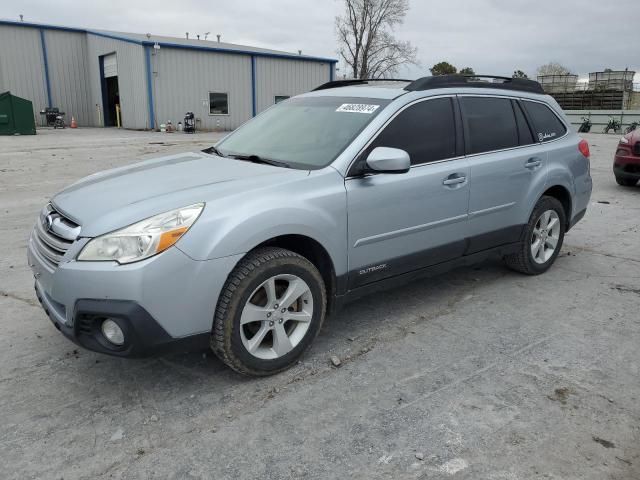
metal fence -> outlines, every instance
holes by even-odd
[[[605,126],[608,124],[610,117],[612,117],[620,122],[623,130],[633,122],[640,122],[640,110],[564,110],[565,115],[567,116],[571,124],[577,129],[582,123],[584,117],[588,117],[592,123],[591,133],[602,133]]]
[[[576,91],[584,91],[588,90],[597,91],[620,91],[625,92],[636,91],[640,91],[640,83],[633,83],[635,71],[623,70],[625,71],[614,71],[592,72],[589,75],[588,81],[579,81],[578,75],[571,74],[561,75],[538,75],[537,80],[547,93],[570,93]]]
[[[537,77],[537,81],[541,84],[546,93],[557,93],[572,92],[576,90],[578,79],[578,75],[541,75]]]

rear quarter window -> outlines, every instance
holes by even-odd
[[[521,101],[532,121],[534,130],[538,141],[543,142],[551,141],[564,136],[567,130],[556,114],[546,105],[541,103],[528,101]]]

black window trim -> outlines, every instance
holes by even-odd
[[[455,139],[455,144],[456,156],[454,157],[411,165],[410,169],[417,167],[422,167],[465,158],[464,151],[464,143],[460,144],[463,139],[460,109],[456,94],[452,93],[426,97],[417,99],[403,106],[399,109],[389,118],[385,122],[371,137],[363,147],[358,152],[350,162],[345,180],[363,177],[360,173],[354,170],[361,156],[377,138],[388,125],[400,114],[407,109],[417,104],[431,100],[443,98],[448,98],[451,100],[454,117]]]
[[[533,128],[531,119],[519,99],[512,99],[511,102],[518,129],[518,138],[520,146],[528,146],[537,144],[541,143],[537,139]],[[521,112],[525,122],[525,127],[529,132],[534,142],[527,144],[522,144],[522,140],[520,137],[520,122],[518,122],[518,116],[516,112],[516,108]]]
[[[545,142],[540,142],[534,132],[532,132],[534,137],[534,143],[527,145],[521,145],[514,147],[510,147],[502,149],[472,154],[465,155],[467,158],[482,155],[532,147],[533,146],[539,146],[544,143],[546,145],[562,139],[569,135],[570,131],[567,125],[549,104],[543,101],[533,99],[526,97],[516,97],[501,95],[465,93],[463,94],[457,94],[458,97],[468,96],[475,97],[483,97],[504,98],[514,100],[530,101],[544,105],[552,111],[565,127],[566,131],[564,135],[553,140]],[[531,126],[530,118],[523,105],[524,114],[527,116],[527,120]]]
[[[421,102],[439,98],[452,98],[454,105],[454,116],[456,128],[456,152],[458,156],[441,160],[412,165],[410,168],[419,167],[483,155],[533,147],[545,144],[546,145],[563,139],[570,134],[570,129],[560,115],[546,102],[527,97],[500,95],[485,93],[451,93],[419,98],[403,106],[392,115],[372,136],[369,140],[358,152],[351,161],[347,169],[345,180],[362,177],[362,175],[353,171],[355,165],[364,151],[374,142],[387,125],[397,117],[402,112],[409,107]],[[542,104],[551,110],[566,128],[565,134],[550,141],[544,142],[540,142],[537,138],[533,130],[532,133],[534,139],[534,143],[530,144],[473,154],[465,154],[466,148],[466,134],[462,125],[462,116],[459,98],[468,96],[473,97],[482,97],[503,98],[520,102],[525,101],[529,101]],[[520,105],[528,123],[530,130],[532,129],[532,122],[524,105]],[[461,139],[463,145],[458,144]]]
[[[528,112],[523,102],[528,101],[541,104],[548,108],[552,113],[560,122],[565,128],[565,134],[552,140],[548,141],[541,141],[537,140],[537,135],[535,134],[535,130],[533,130],[534,139],[540,144],[549,144],[564,138],[569,135],[571,127],[568,123],[565,122],[561,115],[560,116],[552,106],[545,102],[525,97],[518,98],[522,105],[522,109],[532,129],[535,129],[533,121]]]
[[[533,131],[532,134],[535,142],[527,145],[520,145],[493,150],[474,153],[467,153],[469,149],[468,140],[468,133],[464,128],[465,145],[464,149],[465,153],[465,157],[469,158],[476,157],[476,156],[502,152],[534,146],[540,144]],[[463,94],[458,94],[457,97],[472,97],[476,98],[480,97],[485,98],[497,98],[509,100],[513,110],[512,100],[519,100],[515,97],[502,95],[486,94],[465,93]],[[514,110],[513,114],[514,116],[514,122],[516,122],[516,129],[517,127],[517,121]],[[462,118],[462,110],[460,106],[460,113]],[[518,136],[518,143],[519,141],[519,134]],[[528,117],[527,120],[529,122]]]

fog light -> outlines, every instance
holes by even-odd
[[[120,346],[124,344],[124,334],[122,330],[118,324],[114,321],[110,319],[107,319],[102,322],[101,329],[104,336],[109,342],[115,345]]]

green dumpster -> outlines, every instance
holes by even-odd
[[[28,100],[12,95],[10,92],[0,93],[0,135],[36,135],[36,130],[32,102]]]

